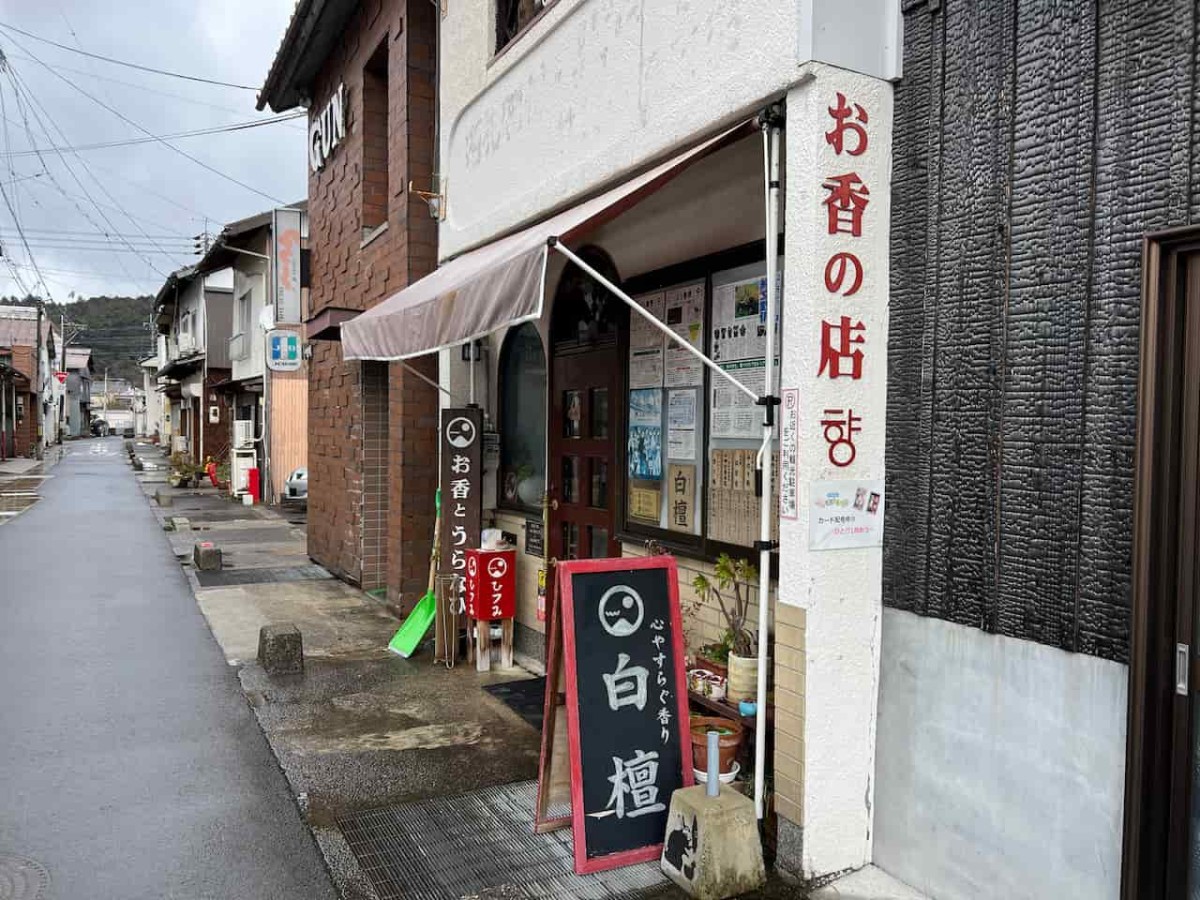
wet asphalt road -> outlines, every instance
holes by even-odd
[[[32,857],[49,869],[53,900],[207,898],[331,898],[335,895],[315,847],[239,687],[196,606],[185,579],[126,461],[120,438],[76,442],[42,487],[43,499],[0,531],[0,852]]]

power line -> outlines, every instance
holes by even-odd
[[[241,115],[245,113],[245,109],[237,109],[225,105],[215,104],[178,93],[160,90],[149,86],[97,74],[89,70],[54,64],[46,63],[47,67],[55,70],[85,75],[93,79],[107,82],[209,108]],[[23,61],[34,62],[33,58],[10,52],[9,58]],[[308,130],[305,126],[293,124],[288,127],[300,130]]]
[[[148,136],[153,137],[160,143],[187,159],[207,170],[243,188],[267,199],[280,206],[285,205],[285,201],[266,193],[219,170],[163,139],[155,137],[151,132],[116,109],[88,92],[60,73],[53,70],[25,47],[10,37],[12,42],[53,75],[95,103]],[[7,66],[10,71],[13,67]]]
[[[80,145],[57,147],[53,149],[74,153],[93,150],[129,146],[162,141],[240,131],[294,120],[306,116],[305,112],[297,112],[267,119],[258,119],[225,125],[164,135],[152,135],[145,137]],[[34,148],[28,150],[8,151],[1,155],[13,158],[38,155],[50,148]]]
[[[30,102],[30,109],[33,113],[47,140],[58,156],[64,166],[112,232],[117,232],[116,227],[96,202],[73,168],[67,163],[62,151],[57,149],[53,138],[38,112],[39,108],[50,122],[62,141],[66,143],[66,136],[55,120],[12,66],[5,59],[4,70],[9,78],[19,103],[21,95],[26,96]],[[87,168],[86,162],[79,158],[79,162],[110,200],[124,211],[119,203],[106,188]],[[141,253],[136,253],[146,265],[162,277],[167,277],[148,257]],[[28,117],[22,112],[31,146],[35,144],[31,130],[28,125]],[[93,220],[79,209],[80,213],[99,231],[104,232]],[[40,151],[37,155],[43,167],[49,175],[49,170]],[[56,178],[50,173],[51,180],[61,189]],[[164,255],[174,258],[172,254],[159,250]],[[120,262],[121,268],[125,269],[124,263]],[[135,227],[141,227],[133,221]]]
[[[257,87],[227,82],[195,76],[150,67],[85,51],[80,48],[74,48],[33,34],[6,23],[0,23],[0,28],[18,33],[31,39],[71,52],[112,64],[160,75],[168,76],[190,81],[257,92]]]

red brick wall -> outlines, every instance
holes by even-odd
[[[362,491],[361,440],[361,421],[358,412],[361,404],[360,365],[342,363],[340,345],[333,342],[315,342],[309,370],[308,454],[309,486],[307,539],[309,556],[338,576],[357,584],[362,576],[361,561],[360,499]]]
[[[33,391],[25,392],[17,391],[18,398],[23,398],[24,417],[15,427],[15,455],[19,457],[28,457],[36,455],[36,450],[30,452],[37,440],[38,408],[38,396]],[[36,386],[38,378],[37,368],[34,362],[35,348],[28,346],[12,346],[12,364],[15,369],[28,377],[31,385]]]
[[[406,377],[399,365],[393,363],[391,374],[393,389],[390,396],[391,421],[402,423],[402,427],[391,429],[389,447],[393,476],[389,485],[390,511],[387,584],[389,601],[406,613],[425,592],[428,586],[429,557],[435,518],[435,494],[437,483],[438,402],[436,389],[414,377]],[[437,357],[428,356],[411,361],[413,368],[436,380],[437,376]]]
[[[312,282],[310,316],[330,306],[369,309],[436,266],[436,225],[423,201],[407,193],[408,179],[427,187],[432,177],[435,61],[434,46],[435,6],[427,0],[363,0],[314,84],[312,110],[318,114],[340,83],[347,88],[347,134],[319,173],[309,175],[309,215]],[[394,364],[385,376],[364,375],[358,362],[342,363],[339,343],[316,342],[310,373],[309,404],[309,556],[343,577],[369,587],[381,586],[385,575],[393,600],[424,579],[413,574],[427,567],[432,525],[432,486],[436,484],[436,395]],[[364,147],[363,68],[386,36],[388,59],[388,178],[385,186],[376,181],[370,188],[386,188],[387,228],[363,247]],[[387,410],[386,420],[363,421],[366,410]],[[421,498],[419,503],[410,500],[405,484]],[[377,528],[387,522],[386,535]]]

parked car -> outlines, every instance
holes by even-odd
[[[285,499],[289,501],[301,501],[306,503],[307,499],[307,469],[302,467],[295,470],[289,475],[285,483]]]

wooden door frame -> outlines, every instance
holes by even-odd
[[[1200,260],[1189,274],[1186,258],[1200,255],[1200,225],[1146,235],[1142,255],[1143,278],[1133,519],[1132,581],[1126,767],[1121,888],[1122,900],[1155,900],[1182,895],[1186,887],[1190,793],[1191,698],[1175,692],[1175,649],[1182,635],[1193,649],[1188,664],[1193,692],[1198,681],[1191,611],[1191,586],[1180,596],[1181,580],[1191,583],[1191,567],[1178,565],[1184,542],[1194,544],[1196,529],[1195,470],[1181,465],[1186,441],[1195,454],[1199,439],[1194,415],[1188,415],[1186,435],[1182,403],[1188,361],[1200,354],[1200,312],[1186,320],[1181,316],[1189,300],[1200,307]],[[1191,321],[1190,337],[1183,331]]]

